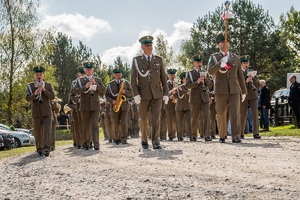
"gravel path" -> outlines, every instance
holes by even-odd
[[[163,149],[154,151],[154,149],[142,150],[139,139],[128,139],[129,145],[115,145],[101,141],[100,152],[92,150],[87,151],[68,146],[59,147],[48,157],[37,157],[36,153],[30,153],[1,160],[0,167],[0,199],[125,199],[300,199],[300,138],[284,137],[272,137],[259,140],[247,138],[240,144],[231,144],[229,138],[225,144],[219,144],[217,140],[207,143],[202,141],[192,142],[162,142]]]

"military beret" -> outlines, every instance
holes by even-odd
[[[89,60],[85,61],[83,63],[84,68],[94,68],[94,62]]]
[[[37,72],[44,73],[45,71],[45,69],[44,68],[40,66],[37,66],[33,68],[34,73],[39,73]]]
[[[244,62],[249,62],[250,60],[250,56],[248,55],[244,55],[240,57],[240,61],[241,63]]]
[[[140,38],[139,41],[141,44],[141,45],[146,44],[152,44],[153,43],[153,39],[155,39],[151,36],[144,36]]]
[[[82,66],[78,66],[80,67],[77,67],[77,71],[80,73],[85,74],[84,69]]]
[[[177,70],[172,68],[167,70],[167,74],[176,74]]]
[[[225,36],[224,33],[219,33],[216,38],[216,42],[217,44],[225,40]],[[227,41],[231,40],[230,39],[230,35],[228,33],[227,35]]]
[[[199,54],[195,55],[193,57],[194,62],[195,61],[202,61],[203,59],[202,58],[203,56]]]
[[[117,67],[113,69],[113,73],[115,74],[118,73],[122,73],[122,69],[121,69],[118,67]]]
[[[182,72],[179,77],[181,78],[179,79],[183,79],[186,78],[187,73],[186,72]]]

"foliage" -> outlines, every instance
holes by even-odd
[[[175,57],[173,49],[168,44],[168,42],[161,33],[158,35],[156,40],[155,53],[162,57],[165,69],[166,68],[173,68],[175,67],[171,65],[174,65]]]

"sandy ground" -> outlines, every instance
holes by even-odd
[[[149,150],[142,150],[139,139],[128,139],[129,145],[116,145],[101,141],[100,151],[90,150],[89,151],[76,149],[71,146],[60,147],[48,157],[37,157],[37,153],[31,153],[9,158],[2,159],[0,165],[0,199],[142,199],[300,199],[300,138],[285,137],[254,139],[247,138],[240,144],[231,144],[229,138],[225,144],[220,144],[217,140],[207,143],[203,141],[191,142],[187,141],[181,142],[176,141],[170,142],[161,142],[163,150],[153,150],[151,144]]]

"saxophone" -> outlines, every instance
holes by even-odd
[[[118,112],[119,111],[121,106],[124,100],[125,101],[126,101],[126,97],[122,94],[123,89],[124,91],[125,82],[124,80],[121,84],[118,95],[116,99],[116,103],[113,107],[114,112]]]

